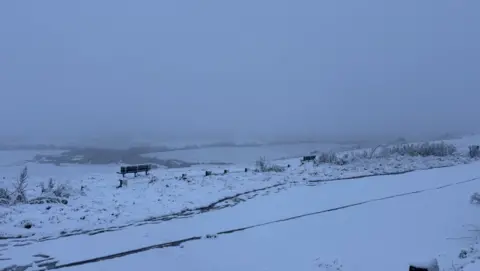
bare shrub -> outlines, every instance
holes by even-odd
[[[277,165],[272,165],[268,163],[265,157],[260,157],[256,162],[256,171],[259,172],[284,172],[285,170],[285,168],[281,166]]]
[[[480,157],[480,146],[478,145],[472,145],[470,146],[469,147],[469,156],[472,158]]]
[[[388,154],[391,155],[414,156],[420,156],[424,157],[431,156],[443,157],[447,156],[452,155],[458,150],[453,144],[449,144],[442,142],[436,143],[438,142],[429,143],[431,142],[426,142],[419,144],[409,144],[392,146],[388,147]]]
[[[28,185],[28,169],[29,168],[25,167],[24,168],[14,184],[14,190],[13,194],[15,195],[14,203],[25,203],[27,202],[26,189]]]

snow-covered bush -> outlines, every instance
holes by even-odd
[[[11,201],[11,193],[7,190],[9,189],[4,188],[0,188],[0,205],[8,205]]]
[[[44,184],[46,183],[40,183],[41,193],[43,194],[50,193],[54,190],[55,186],[55,181],[52,179],[54,178],[50,178],[47,185]]]
[[[363,150],[365,151],[359,153],[357,152],[353,152],[351,155],[357,158],[364,159],[366,159],[370,157],[370,155],[368,151],[367,150]]]
[[[343,162],[347,164],[351,163],[355,161],[359,161],[367,159],[372,159],[372,151],[370,150],[365,150],[361,151],[352,151],[348,153],[343,154],[342,158]]]
[[[151,184],[155,183],[159,180],[157,176],[153,175],[150,177],[150,178],[148,183]]]
[[[347,160],[349,160],[349,154],[346,154],[342,157],[344,158],[339,158],[336,153],[332,152],[325,152],[327,153],[323,153],[319,154],[315,160],[315,164],[317,165],[324,164],[328,164],[343,165],[347,163]]]
[[[13,183],[13,189],[11,193],[7,188],[0,188],[0,205],[4,205],[24,203],[28,203],[28,199],[26,194],[26,190],[28,186],[28,168],[24,167],[22,171],[18,177]]]
[[[476,192],[475,193],[471,195],[470,200],[471,203],[474,204],[480,204],[480,193]]]
[[[469,156],[472,158],[480,157],[480,146],[478,145],[472,145],[470,146],[469,147]]]
[[[315,160],[315,165],[329,164],[340,165],[350,164],[357,161],[363,161],[373,159],[387,158],[397,156],[419,156],[423,157],[432,156],[443,157],[455,154],[457,150],[453,144],[449,144],[442,142],[425,142],[427,143],[413,144],[406,144],[389,146],[385,145],[379,145],[372,149],[366,149],[362,151],[340,152],[342,153],[328,152],[320,153]],[[480,150],[478,154],[480,158]]]
[[[318,257],[315,261],[315,265],[318,267],[319,271],[341,271],[343,270],[343,266],[338,259],[337,259],[330,263],[324,262],[319,258]]]
[[[72,189],[69,185],[65,184],[59,184],[55,182],[52,178],[50,178],[47,184],[43,183],[40,184],[41,189],[41,193],[43,197],[53,197],[64,198],[68,198],[70,197],[72,193]]]
[[[34,223],[32,221],[28,220],[22,220],[15,224],[15,227],[25,228],[26,229],[32,229],[30,228],[34,227]]]
[[[69,198],[71,195],[71,187],[65,184],[59,184],[61,185],[57,185],[52,192],[53,192],[53,195],[60,198]]]
[[[392,146],[387,147],[388,151],[384,153],[391,155],[414,156],[420,156],[424,157],[431,156],[443,157],[447,156],[452,155],[457,151],[456,147],[452,144],[448,144],[443,142],[426,142],[419,144],[408,144]]]
[[[285,170],[285,168],[281,166],[277,165],[270,165],[266,168],[267,172],[284,172]]]
[[[273,165],[268,163],[265,157],[260,157],[259,160],[256,161],[256,171],[259,172],[281,172],[285,171],[285,168],[278,165]]]
[[[260,172],[264,172],[267,166],[266,158],[264,157],[260,157],[256,162],[256,166],[257,170],[262,171]]]
[[[39,196],[41,197],[39,197],[29,200],[28,204],[68,204],[68,200],[64,199],[66,198],[47,197]]]
[[[15,182],[14,185],[13,197],[14,203],[26,203],[28,200],[26,194],[26,189],[28,185],[28,169],[29,168],[25,167],[24,168]]]

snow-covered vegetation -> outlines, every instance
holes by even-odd
[[[317,157],[315,161],[317,165],[328,163],[330,164],[343,165],[358,161],[377,159],[388,159],[394,157],[450,157],[454,156],[461,157],[467,154],[457,152],[457,147],[453,144],[442,142],[425,142],[421,143],[403,144],[387,146],[379,146],[375,148],[362,150],[342,152],[336,153],[331,151],[329,152],[320,153]],[[469,154],[472,159],[478,155],[474,152],[477,150],[470,147]],[[378,147],[382,150],[377,151]]]

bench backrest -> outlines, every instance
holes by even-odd
[[[127,166],[122,166],[120,170],[120,173],[124,174],[125,173],[129,173],[142,172],[151,170],[151,165],[147,164],[141,164],[143,165]]]

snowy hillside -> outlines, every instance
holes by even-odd
[[[301,163],[299,158],[271,162],[284,169],[277,172],[254,172],[256,165],[248,164],[225,167],[201,166],[179,169],[159,169],[152,172],[152,176],[129,177],[127,186],[118,188],[117,166],[71,166],[57,167],[50,165],[28,164],[30,176],[27,194],[29,199],[50,195],[54,191],[45,191],[50,177],[56,179],[52,188],[68,194],[67,204],[42,202],[38,204],[17,204],[0,206],[1,241],[0,247],[0,268],[15,265],[29,264],[39,259],[36,254],[46,255],[42,261],[58,268],[62,265],[105,256],[106,260],[96,264],[72,264],[80,270],[133,270],[138,262],[161,261],[167,270],[384,270],[406,270],[409,261],[435,257],[444,265],[464,264],[466,260],[455,258],[462,249],[469,248],[469,261],[478,251],[467,247],[475,242],[475,232],[463,227],[467,225],[480,225],[477,206],[470,204],[469,196],[480,188],[480,164],[466,154],[469,145],[480,142],[480,138],[470,137],[452,141],[458,151],[451,155],[436,157],[390,155],[370,158],[353,158],[345,164]],[[6,174],[0,187],[8,188],[22,167],[18,162],[12,164],[2,157]],[[128,251],[149,246],[171,248],[138,253]],[[124,253],[120,259],[110,261],[110,254]],[[75,252],[64,253],[64,246],[75,247]],[[213,176],[205,176],[205,170],[213,171]]]

